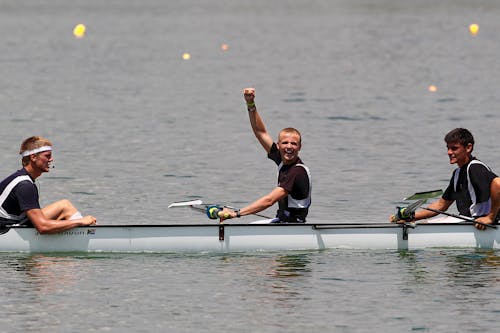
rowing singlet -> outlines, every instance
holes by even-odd
[[[12,174],[0,183],[0,221],[11,221],[19,224],[24,223],[28,220],[26,215],[26,211],[32,209],[39,209],[40,207],[38,200],[38,189],[25,169],[23,168]]]
[[[281,222],[298,223],[305,223],[306,219],[311,202],[311,195],[312,185],[310,172],[307,166],[303,164],[299,158],[295,164],[289,165],[283,164],[278,150],[276,144],[273,144],[268,157],[278,164],[278,185],[287,191],[288,196],[278,202],[279,206],[277,216]]]
[[[448,187],[442,197],[446,200],[456,201],[457,209],[461,215],[473,217],[479,217],[487,215],[491,209],[490,188],[491,182],[496,176],[486,164],[476,159],[472,159],[469,163],[461,167],[455,169],[452,176]]]

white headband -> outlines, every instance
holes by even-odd
[[[24,157],[41,152],[50,151],[52,150],[52,147],[50,146],[43,146],[32,150],[28,150],[21,153],[21,156]]]

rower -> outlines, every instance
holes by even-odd
[[[90,215],[83,217],[68,199],[59,200],[40,209],[39,195],[35,180],[44,173],[49,171],[53,160],[52,151],[52,143],[47,139],[37,136],[32,136],[21,143],[20,153],[23,167],[6,178],[0,184],[0,225],[5,226],[13,225],[34,226],[40,234],[61,232],[75,227],[92,225],[96,224],[96,218]]]
[[[472,154],[474,146],[474,138],[470,131],[464,128],[457,128],[447,133],[444,139],[447,146],[447,153],[449,158],[450,164],[457,164],[458,167],[454,170],[448,186],[441,198],[434,202],[427,207],[431,210],[424,209],[417,211],[411,219],[416,220],[427,219],[437,215],[441,212],[445,212],[451,205],[455,201],[460,215],[468,217],[477,218],[479,222],[483,222],[480,218],[489,215],[491,208],[490,188],[496,186],[497,197],[500,197],[498,193],[500,184],[497,185],[496,174],[484,163],[475,158]],[[491,224],[496,223],[496,218],[484,219],[483,223]],[[485,226],[478,223],[474,224],[477,229],[484,230]],[[390,222],[399,222],[397,217],[391,216]],[[496,201],[496,212],[500,205],[499,198]]]
[[[247,206],[237,210],[225,208],[217,214],[222,222],[223,220],[247,215],[255,214],[264,210],[278,202],[278,209],[276,217],[272,222],[281,223],[305,223],[308,212],[311,202],[311,177],[308,167],[303,163],[299,157],[299,152],[301,148],[301,134],[296,128],[286,128],[280,131],[276,144],[267,131],[263,121],[257,110],[255,103],[255,88],[246,88],[244,91],[244,98],[246,102],[250,123],[254,134],[266,152],[269,159],[273,160],[278,166],[278,184],[271,192],[263,196]]]

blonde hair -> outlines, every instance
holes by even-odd
[[[297,129],[290,127],[282,129],[279,133],[278,140],[282,133],[295,134],[299,136],[299,144],[301,144],[301,134]]]
[[[33,136],[24,140],[21,145],[19,154],[22,154],[23,152],[39,148],[45,146],[52,146],[52,144],[49,140],[39,136]],[[22,158],[22,165],[24,166],[28,165],[30,160],[30,156],[29,155]]]

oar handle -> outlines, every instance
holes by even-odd
[[[427,207],[422,207],[422,209],[423,209],[437,213],[461,219],[467,221],[484,226],[489,228],[496,229],[497,229],[497,226],[495,225],[483,223],[478,221],[473,218],[461,215],[450,213],[443,211]]]

